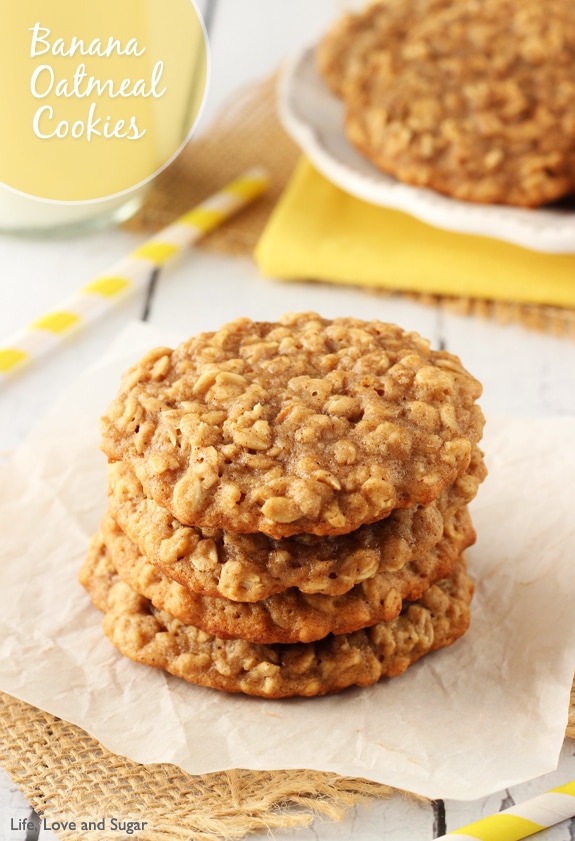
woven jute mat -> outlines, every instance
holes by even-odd
[[[271,188],[266,196],[203,239],[197,247],[221,254],[250,256],[272,210],[287,183],[301,153],[283,129],[277,116],[275,91],[277,80],[275,76],[238,92],[217,116],[207,132],[192,140],[172,165],[158,177],[140,212],[125,224],[126,229],[137,231],[156,231],[168,224],[195,204],[212,194],[248,167],[263,164],[271,175]],[[562,337],[575,338],[575,309],[458,297],[402,292],[382,289],[375,294],[406,297],[420,303],[461,315],[492,319],[503,324],[519,323],[528,328]]]
[[[135,825],[130,837],[144,841],[222,841],[242,838],[251,831],[306,826],[318,815],[331,820],[340,820],[352,805],[374,798],[386,798],[394,793],[389,787],[366,780],[304,770],[269,772],[237,770],[193,776],[170,764],[142,765],[110,752],[82,729],[0,692],[0,763],[24,793],[35,810],[49,824],[75,821],[77,829],[58,829],[58,836],[73,841],[115,841],[126,836],[111,823],[148,823],[140,832]],[[91,822],[105,824],[104,828],[81,829],[81,822]]]

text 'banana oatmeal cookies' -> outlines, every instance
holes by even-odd
[[[97,607],[105,612],[104,632],[125,655],[207,687],[271,698],[319,695],[397,675],[424,654],[452,643],[467,630],[472,589],[462,553],[476,539],[467,507],[486,474],[479,442],[485,420],[476,402],[482,387],[451,353],[432,350],[427,341],[392,324],[348,318],[326,320],[314,313],[288,314],[275,323],[238,319],[215,332],[198,334],[174,349],[155,348],[123,376],[119,392],[102,419],[102,448],[108,457],[109,506],[79,577]]]

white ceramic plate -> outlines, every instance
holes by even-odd
[[[313,47],[308,47],[294,58],[285,68],[279,83],[279,113],[284,127],[320,172],[338,186],[357,197],[374,204],[404,211],[429,224],[448,230],[491,237],[538,251],[560,253],[575,253],[575,208],[568,205],[533,210],[496,205],[473,204],[449,198],[429,189],[409,186],[381,172],[360,155],[348,142],[343,131],[343,106],[341,101],[331,93],[321,78],[315,66]]]

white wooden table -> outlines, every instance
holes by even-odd
[[[256,318],[273,318],[288,310],[316,309],[327,317],[344,314],[380,318],[417,331],[461,357],[465,365],[484,383],[483,407],[486,412],[525,417],[575,415],[575,341],[536,334],[518,326],[508,326],[447,314],[401,299],[371,297],[360,291],[332,287],[277,284],[261,278],[250,261],[195,253],[160,279],[149,301],[145,293],[129,301],[117,311],[37,367],[25,372],[0,394],[0,458],[6,458],[48,408],[91,361],[99,356],[128,321],[141,318],[147,303],[149,323],[189,334],[200,328],[214,327],[240,314]],[[340,0],[206,0],[201,4],[209,24],[212,58],[212,83],[200,130],[204,132],[218,107],[237,86],[270,74],[282,56],[315,39],[348,4]],[[125,254],[143,238],[117,229],[69,239],[25,240],[0,236],[0,339],[34,319]],[[359,841],[423,841],[575,778],[575,741],[565,745],[557,772],[476,802],[439,802],[432,806],[399,799],[356,808],[341,825],[317,821],[311,829],[292,833],[276,832],[273,837],[328,841],[353,838]],[[30,816],[30,807],[8,777],[0,771],[0,841],[33,841],[38,833],[10,829],[10,821]],[[541,833],[541,841],[574,841],[575,820]],[[53,834],[40,830],[41,840]]]

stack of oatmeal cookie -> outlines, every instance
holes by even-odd
[[[565,0],[378,0],[361,13],[346,16],[324,37],[317,50],[318,68],[330,89],[345,102],[345,131],[350,142],[380,169],[409,184],[425,186],[458,199],[476,202],[538,207],[575,191],[575,82],[572,70],[575,59],[575,3]]]
[[[484,421],[476,402],[482,388],[450,353],[431,350],[427,341],[394,325],[343,318],[328,321],[313,313],[286,315],[277,324],[239,319],[214,332],[197,335],[175,349],[156,348],[124,375],[119,393],[102,420],[102,447],[108,458],[109,503],[99,534],[94,538],[80,577],[95,603],[105,614],[104,631],[123,654],[207,687],[271,698],[319,695],[397,675],[426,653],[449,645],[467,630],[472,589],[462,553],[476,539],[467,508],[486,472],[478,445]]]

